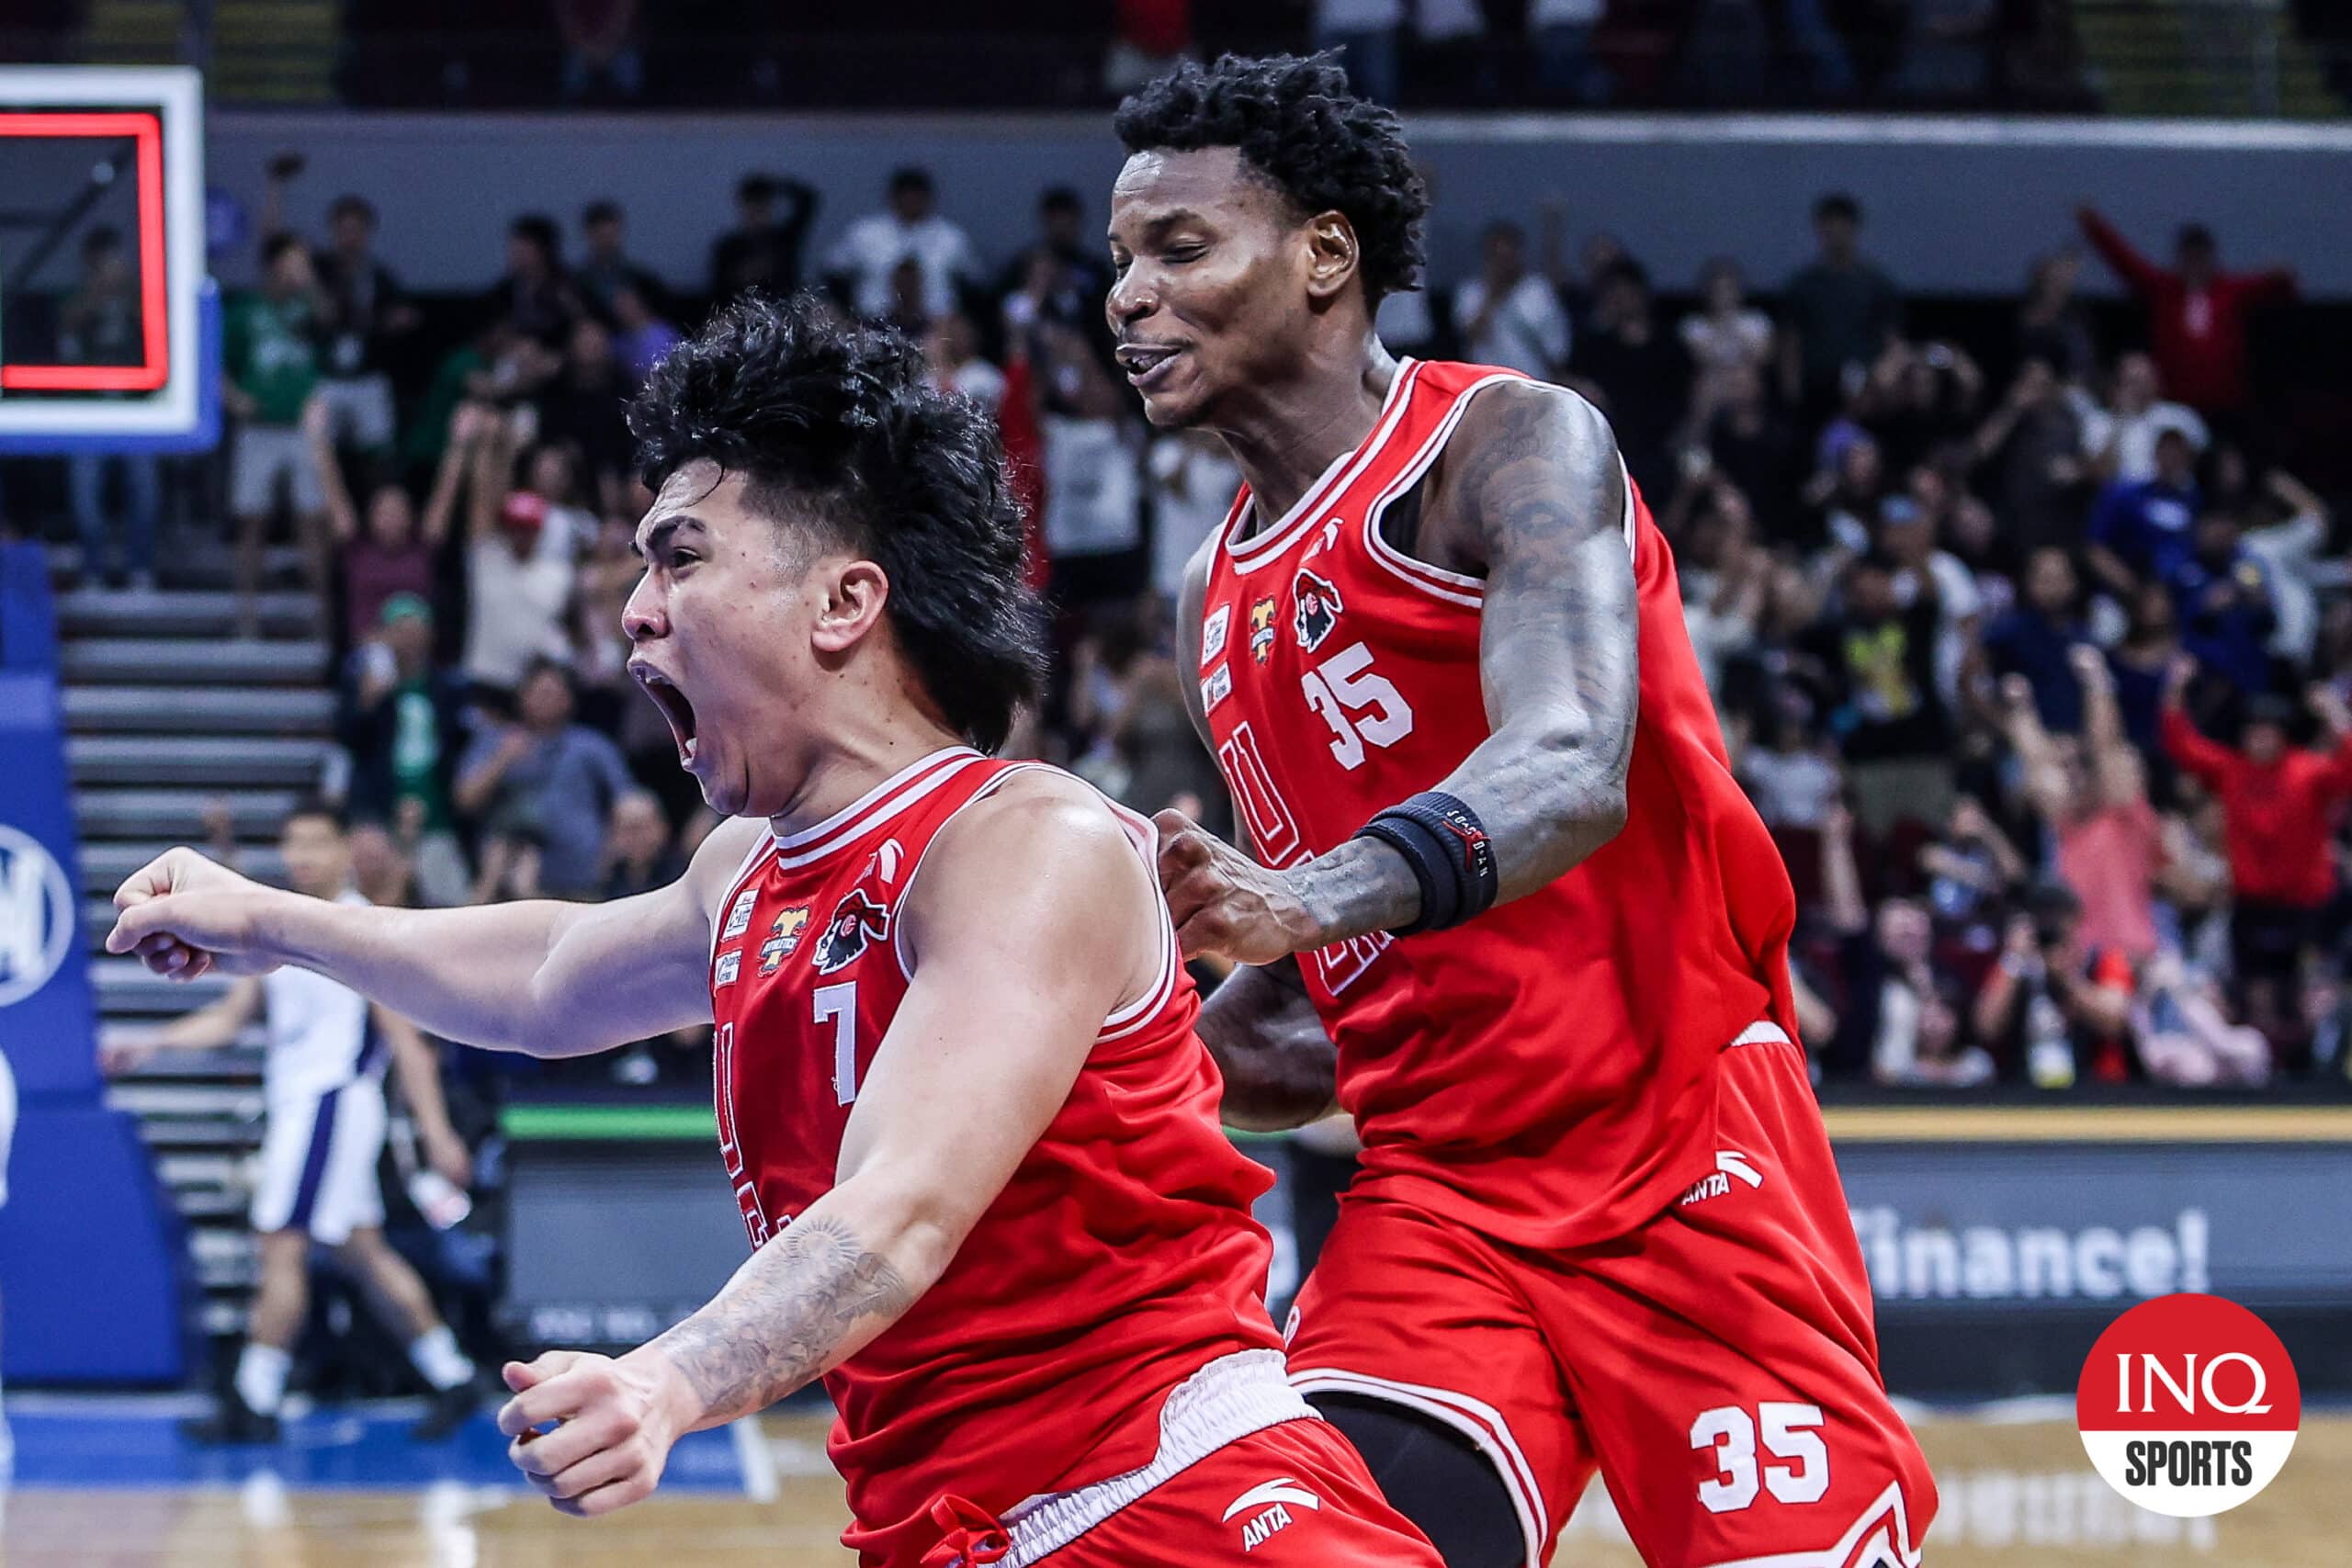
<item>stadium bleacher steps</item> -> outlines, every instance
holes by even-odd
[[[2284,0],[2076,0],[2075,13],[2084,51],[2108,111],[2120,116],[2323,118],[2342,117],[2346,107],[2328,90],[2317,54],[2297,34]]]
[[[258,600],[259,637],[235,637],[236,599],[225,590],[227,561],[197,556],[179,567],[204,587],[149,592],[84,589],[58,595],[68,754],[76,803],[85,926],[95,949],[109,925],[113,889],[170,844],[205,842],[210,808],[223,808],[243,872],[277,883],[285,873],[274,841],[288,808],[319,784],[331,754],[334,705],[325,646],[315,639],[317,603],[309,593],[269,592]],[[251,1157],[261,1128],[264,1035],[256,1023],[221,1052],[162,1052],[112,1086],[111,1102],[136,1116],[190,1232],[204,1331],[217,1336],[240,1332],[255,1269],[246,1225]],[[181,986],[147,974],[136,961],[93,953],[102,1042],[124,1043],[220,993],[229,982],[214,977]]]
[[[335,101],[334,74],[341,33],[334,0],[215,0],[209,93],[219,102],[271,107],[331,104]]]
[[[179,64],[185,57],[188,7],[180,0],[90,0],[83,30],[81,53],[84,63],[109,65]]]

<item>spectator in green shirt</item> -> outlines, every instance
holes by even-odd
[[[296,235],[279,232],[265,244],[263,288],[232,299],[226,314],[224,344],[225,405],[239,423],[232,456],[230,498],[238,530],[239,636],[256,635],[261,546],[266,530],[284,494],[290,502],[308,560],[311,587],[322,594],[327,581],[325,498],[322,480],[300,427],[303,412],[317,385],[320,366],[315,332],[320,314],[318,288],[306,244]]]
[[[1819,250],[1816,260],[1791,277],[1782,294],[1782,395],[1804,410],[1807,430],[1815,429],[1843,404],[1849,377],[1857,386],[1901,322],[1901,298],[1892,279],[1858,252],[1861,209],[1851,196],[1834,192],[1817,200],[1813,216]]]

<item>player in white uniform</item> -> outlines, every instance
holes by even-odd
[[[285,967],[265,976],[239,978],[224,997],[107,1058],[109,1071],[121,1071],[160,1048],[205,1049],[229,1044],[260,1009],[266,1015],[268,1047],[265,1069],[266,1120],[252,1214],[262,1258],[262,1280],[250,1312],[248,1337],[217,1416],[189,1427],[190,1434],[208,1441],[275,1441],[290,1354],[308,1309],[308,1252],[313,1242],[327,1246],[407,1346],[411,1360],[435,1392],[435,1406],[414,1432],[424,1441],[447,1436],[475,1408],[474,1369],[437,1314],[424,1283],[381,1235],[383,1212],[376,1168],[385,1142],[387,1112],[382,1082],[387,1058],[396,1066],[430,1168],[461,1188],[471,1179],[467,1153],[448,1122],[433,1049],[410,1021],[369,1003],[359,993],[307,971]],[[305,804],[283,826],[281,848],[293,886],[313,897],[366,903],[349,886],[350,860],[344,829],[332,808]]]

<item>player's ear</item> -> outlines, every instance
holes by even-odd
[[[838,655],[855,646],[879,622],[888,593],[888,579],[880,565],[865,558],[846,558],[820,566],[816,573],[821,595],[811,632],[811,642],[820,653]]]
[[[1358,242],[1350,220],[1340,211],[1333,210],[1316,215],[1306,227],[1308,255],[1308,291],[1313,298],[1324,299],[1338,295],[1355,275],[1360,258]]]

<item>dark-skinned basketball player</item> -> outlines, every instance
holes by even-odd
[[[1289,1329],[1290,1378],[1353,1438],[1388,1495],[1457,1568],[1538,1567],[1598,1468],[1645,1561],[1661,1567],[1913,1565],[1936,1502],[1932,1479],[1879,1378],[1869,1286],[1798,1043],[1785,957],[1794,905],[1784,866],[1735,781],[1684,630],[1672,558],[1594,407],[1504,369],[1393,359],[1372,328],[1380,299],[1417,283],[1427,199],[1393,113],[1352,97],[1331,60],[1226,61],[1167,76],[1125,103],[1110,229],[1117,355],[1154,425],[1220,434],[1247,482],[1190,570],[1178,621],[1195,718],[1225,770],[1254,855],[1163,813],[1161,877],[1184,947],[1247,964],[1209,1003],[1201,1026],[1226,1075],[1227,1121],[1273,1128],[1347,1110],[1364,1142],[1362,1166]]]

